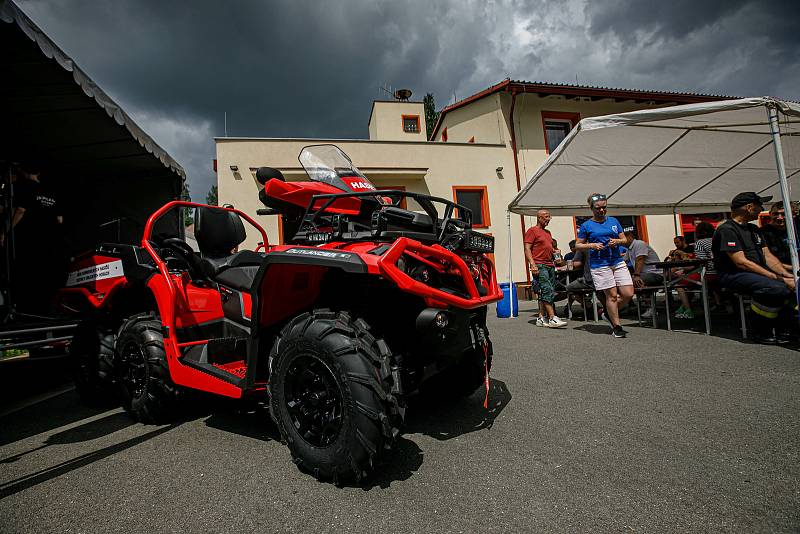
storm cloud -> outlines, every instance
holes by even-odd
[[[431,91],[439,108],[509,77],[513,79],[743,96],[770,95],[800,101],[800,38],[794,28],[800,19],[800,2],[677,0],[669,3],[632,0],[591,1],[443,1],[369,2],[360,0],[239,2],[124,0],[97,2],[74,0],[19,0],[17,4],[187,170],[194,199],[202,200],[213,181],[214,136],[224,135],[223,114],[227,113],[229,136],[366,138],[371,100],[388,97],[379,87],[411,88],[416,99]]]

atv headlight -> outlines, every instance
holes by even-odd
[[[476,232],[470,231],[465,240],[465,247],[469,250],[485,253],[490,253],[494,252],[494,238],[491,236]]]

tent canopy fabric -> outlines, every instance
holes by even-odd
[[[0,86],[2,101],[0,112],[5,125],[2,130],[3,153],[33,157],[51,166],[79,168],[83,174],[103,173],[119,167],[118,163],[123,160],[128,170],[135,172],[145,171],[185,179],[185,171],[151,138],[101,89],[11,1],[0,0],[0,70],[3,82]]]
[[[800,105],[765,97],[692,104],[583,119],[548,158],[509,205],[510,212],[534,216],[537,210],[545,208],[555,215],[571,215],[587,213],[587,197],[592,193],[603,193],[609,197],[609,208],[615,215],[728,212],[731,198],[741,191],[753,191],[780,199],[780,187],[768,112],[770,108],[776,109],[780,127],[782,150],[790,191],[800,178]],[[796,186],[790,196],[796,200],[800,191]]]
[[[149,136],[38,27],[11,0],[0,0],[0,106],[0,173],[4,182],[9,179],[8,172],[13,164],[34,165],[42,171],[42,177],[58,196],[63,210],[65,230],[70,237],[70,249],[78,251],[92,247],[99,241],[137,242],[148,216],[166,202],[179,196],[186,176],[183,168]]]

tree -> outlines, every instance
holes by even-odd
[[[428,93],[424,96],[423,101],[427,131],[427,138],[430,140],[435,126],[441,112],[436,111],[435,102],[434,97],[432,93]]]
[[[214,206],[218,206],[218,187],[215,183],[209,191],[206,196],[206,204]]]
[[[181,191],[180,200],[191,202],[191,195],[189,189],[188,183],[184,180],[182,192]],[[192,210],[190,209],[182,208],[184,221],[184,225],[187,227],[193,224]]]

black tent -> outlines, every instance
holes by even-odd
[[[180,195],[185,174],[184,170],[151,138],[10,0],[0,0],[0,73],[0,161],[6,174],[10,164],[32,162],[43,170],[43,175],[50,178],[65,207],[65,230],[72,253],[87,248],[102,240],[136,241],[139,237],[147,216],[163,203]]]

